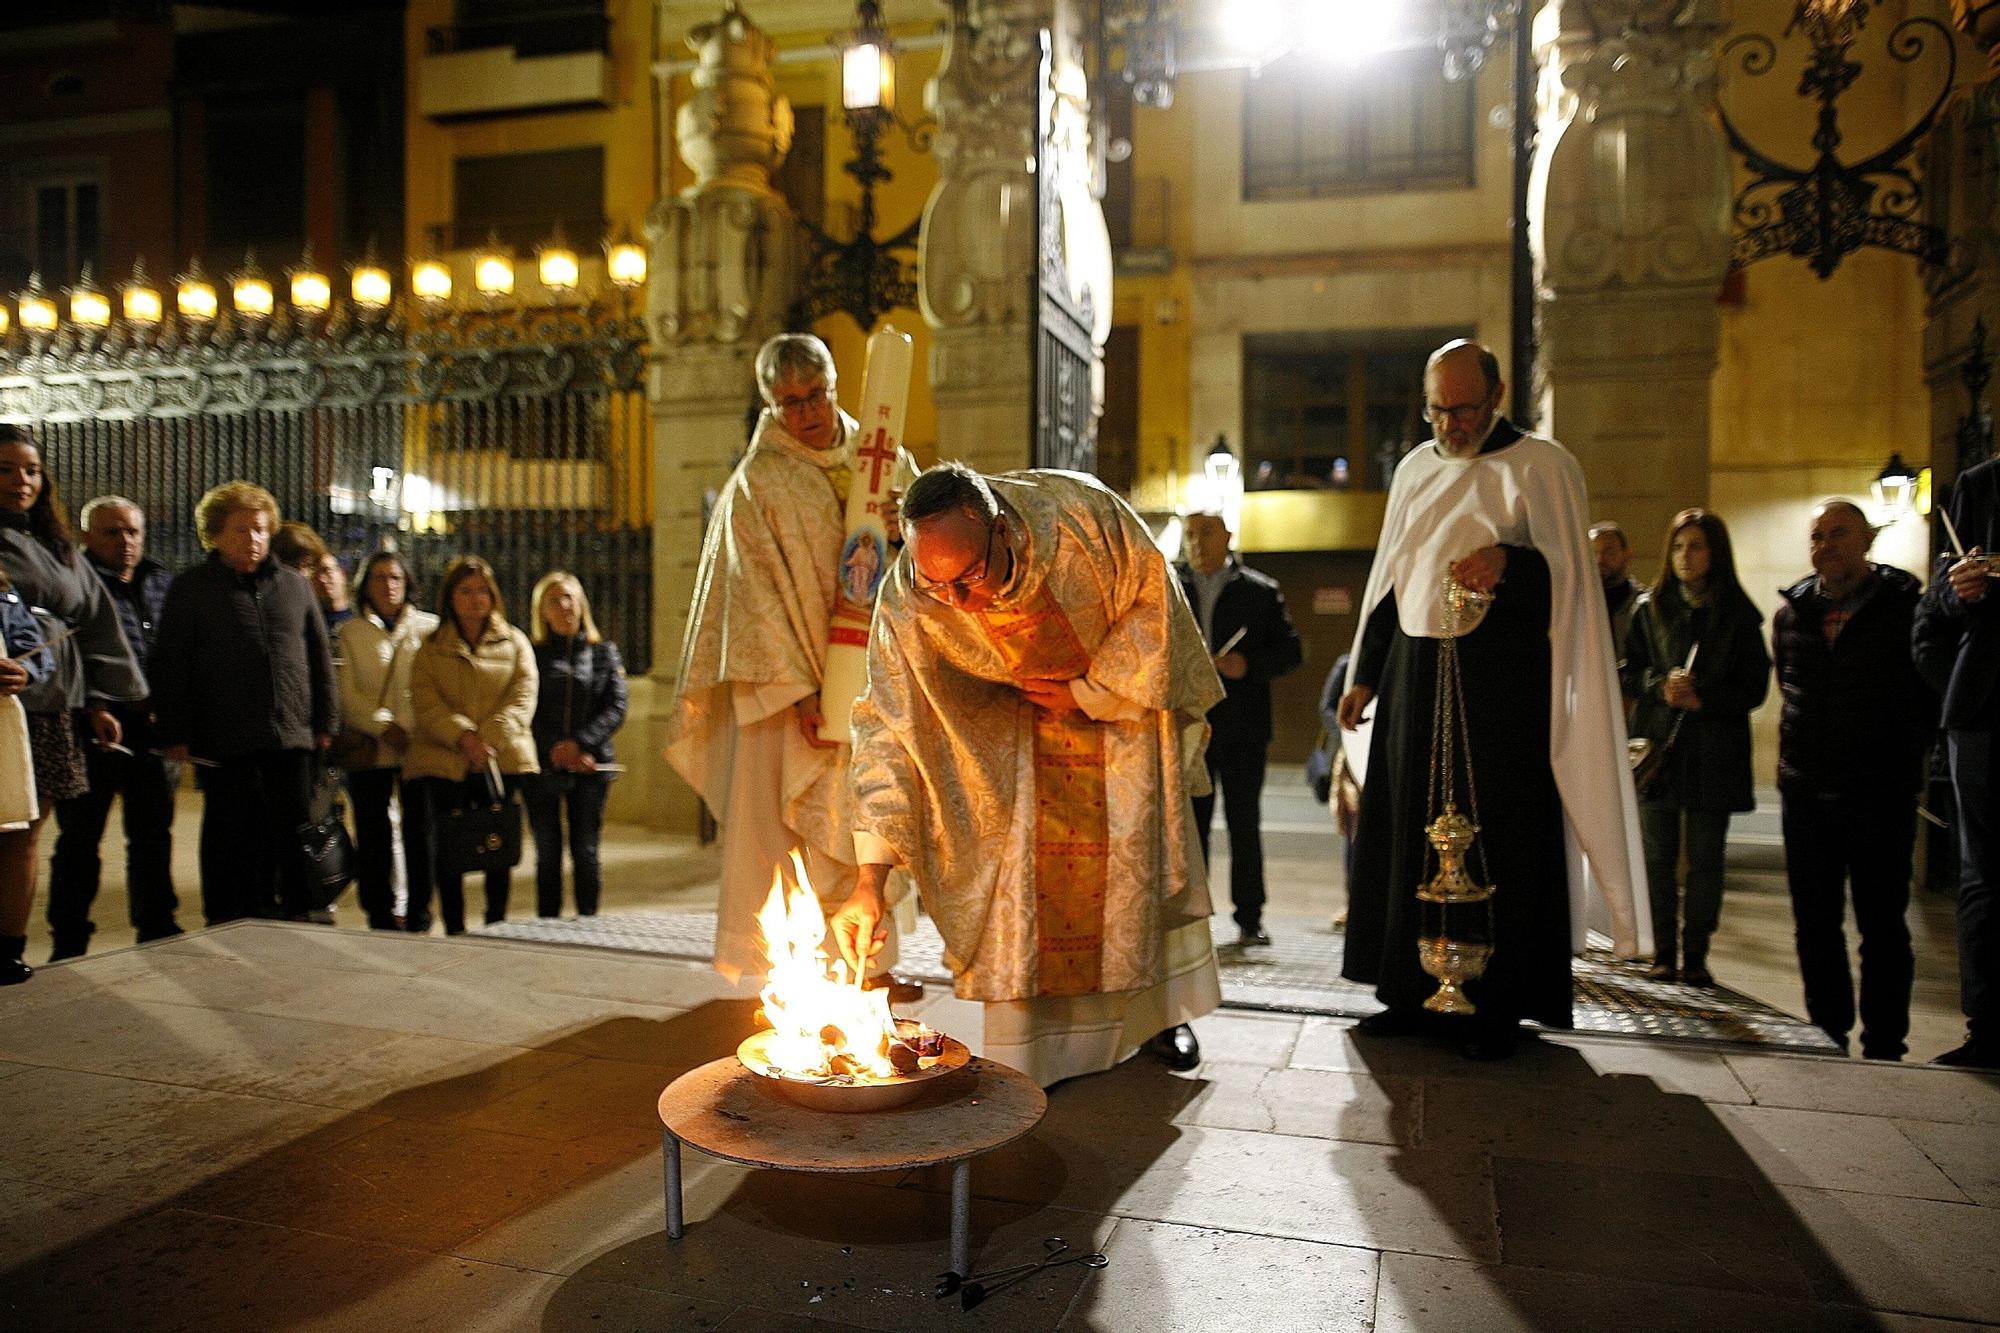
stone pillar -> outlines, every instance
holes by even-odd
[[[1535,26],[1536,54],[1542,65],[1536,158],[1529,205],[1535,255],[1541,350],[1538,368],[1542,426],[1578,456],[1588,477],[1594,516],[1617,519],[1639,540],[1665,530],[1675,510],[1708,497],[1711,379],[1717,365],[1721,323],[1717,301],[1730,256],[1731,177],[1725,142],[1712,114],[1715,92],[1714,42],[1722,27],[1712,0],[1549,0]]]
[[[978,469],[994,471],[1027,466],[1031,458],[1032,312],[1036,266],[1035,214],[1040,32],[1048,23],[1054,0],[950,0],[950,36],[945,56],[926,88],[926,104],[938,127],[932,144],[940,175],[925,208],[920,241],[920,310],[934,331],[929,368],[937,416],[939,458],[959,458]]]
[[[675,831],[693,832],[699,819],[699,801],[660,757],[705,527],[707,501],[726,479],[746,440],[746,419],[755,395],[754,353],[769,336],[781,331],[794,294],[799,258],[798,227],[790,207],[770,183],[790,146],[793,124],[790,104],[775,92],[771,69],[776,44],[727,0],[719,18],[695,28],[684,39],[700,62],[692,77],[695,93],[676,115],[675,144],[697,179],[691,187],[656,204],[645,227],[651,249],[647,315],[653,356],[648,385],[654,442],[652,671],[647,681],[634,683],[632,743],[619,751],[633,771],[613,789],[627,800],[619,815]]]

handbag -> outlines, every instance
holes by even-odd
[[[441,814],[436,831],[436,856],[439,869],[447,873],[489,872],[513,868],[521,860],[523,808],[519,792],[506,789],[496,762],[489,760],[484,775],[488,792]]]
[[[1322,727],[1314,747],[1310,752],[1305,763],[1305,775],[1316,800],[1324,806],[1330,798],[1332,789],[1333,759],[1332,748],[1327,730]]]
[[[328,762],[315,761],[315,790],[308,808],[312,817],[296,831],[306,860],[306,895],[311,910],[324,910],[332,906],[355,876],[355,850],[346,823],[339,778]]]
[[[379,738],[353,728],[344,728],[334,735],[328,756],[334,764],[344,771],[363,771],[383,766],[378,758],[382,746]],[[392,644],[392,653],[384,673],[383,680],[374,711],[379,714],[384,705],[392,681],[400,646]]]

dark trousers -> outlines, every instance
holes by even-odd
[[[559,916],[562,905],[563,817],[567,810],[570,855],[573,863],[574,899],[579,916],[595,915],[599,906],[602,879],[599,846],[611,776],[547,771],[523,778],[523,793],[536,850],[537,914],[543,917]]]
[[[1960,864],[1957,921],[1962,1006],[1973,1038],[1983,1043],[2000,1042],[2000,903],[1996,903],[1995,838],[1993,762],[1997,732],[1990,730],[1953,730],[1948,733],[1948,752],[1958,817]]]
[[[1261,794],[1267,767],[1267,744],[1259,742],[1210,744],[1206,758],[1212,787],[1220,786],[1231,857],[1231,893],[1234,920],[1240,929],[1251,930],[1261,926],[1266,895],[1261,837]],[[1206,865],[1215,795],[1193,798],[1194,813]]]
[[[401,770],[396,768],[375,768],[348,772],[347,781],[355,818],[357,866],[357,896],[372,929],[394,929],[394,829],[390,817],[390,804],[401,783]],[[401,805],[401,833],[409,892],[405,926],[418,931],[428,928],[432,855],[427,803],[416,800],[405,789]]]
[[[82,954],[95,927],[90,914],[101,880],[100,846],[114,799],[122,798],[122,823],[125,836],[129,919],[141,943],[180,933],[175,917],[178,901],[171,877],[171,827],[181,766],[151,754],[125,755],[92,745],[86,751],[89,791],[81,796],[56,803],[57,838],[52,858],[47,918],[57,956]]]
[[[464,932],[463,873],[440,865],[436,855],[437,827],[444,813],[466,805],[491,799],[489,781],[483,772],[463,781],[432,777],[409,780],[404,786],[406,797],[415,796],[408,803],[425,807],[419,817],[428,833],[430,874],[420,911],[418,878],[412,874],[407,916],[413,930],[418,919],[429,922],[429,887],[435,885],[439,912],[447,935]],[[511,888],[511,869],[485,871],[485,924],[493,924],[505,919]],[[502,781],[510,794],[519,787],[520,778],[507,774]]]
[[[309,822],[313,759],[307,750],[277,750],[239,756],[197,771],[205,797],[200,842],[203,912],[209,925],[245,917],[303,917],[308,910],[306,853],[296,831]]]
[[[1915,795],[1881,795],[1823,798],[1785,793],[1781,802],[1788,884],[1794,913],[1796,943],[1809,1018],[1844,1047],[1856,1017],[1856,999],[1843,926],[1847,895],[1851,893],[1860,938],[1861,1053],[1874,1058],[1897,1059],[1904,1053],[1915,964],[1906,920],[1916,824]]]
[[[1687,969],[1705,967],[1711,938],[1718,925],[1724,885],[1724,862],[1729,812],[1717,810],[1684,810],[1672,805],[1641,803],[1639,814],[1658,962],[1672,966],[1678,961]],[[1683,900],[1679,877],[1684,823],[1688,867]]]

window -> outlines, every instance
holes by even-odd
[[[456,0],[456,23],[450,27],[431,30],[431,52],[501,47],[511,47],[520,58],[606,50],[610,25],[604,0],[466,0]]]
[[[1454,337],[1470,336],[1470,329],[1246,335],[1244,397],[1246,485],[1250,489],[1386,489],[1398,460],[1431,434],[1423,415],[1423,368],[1430,351]]]
[[[34,223],[31,244],[31,265],[50,289],[74,280],[84,265],[101,263],[100,245],[102,225],[100,184],[92,177],[40,181],[30,187]]]
[[[1383,53],[1359,69],[1330,78],[1324,60],[1304,55],[1288,56],[1245,84],[1243,198],[1254,202],[1350,193],[1469,188],[1473,183],[1473,81],[1446,82],[1434,49]]]
[[[573,245],[592,246],[605,232],[604,147],[599,146],[458,159],[454,169],[453,248],[479,247],[492,233],[524,254],[548,238],[559,224]]]

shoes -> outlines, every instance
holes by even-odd
[[[403,929],[409,933],[420,934],[428,934],[431,927],[431,920],[427,917],[422,918],[408,918],[404,919]]]
[[[1272,942],[1270,935],[1261,926],[1241,927],[1238,942],[1239,947],[1262,946],[1269,946]]]
[[[84,956],[87,951],[89,936],[79,937],[57,937],[52,940],[51,952],[48,962],[54,964],[65,960]]]
[[[887,989],[889,1001],[893,1004],[907,1004],[922,998],[925,992],[923,982],[917,979],[891,974],[877,974],[866,979],[863,986],[865,990]]]
[[[170,923],[165,929],[138,932],[136,943],[143,944],[181,936],[186,932],[176,924]]]
[[[1354,1031],[1359,1035],[1377,1038],[1389,1038],[1415,1035],[1427,1030],[1430,1025],[1421,1009],[1389,1008],[1364,1017],[1356,1023]]]
[[[1163,1030],[1148,1041],[1147,1049],[1171,1069],[1181,1072],[1191,1071],[1199,1065],[1201,1058],[1198,1040],[1189,1025],[1183,1024]]]
[[[1985,1069],[2000,1069],[2000,1050],[1994,1049],[1979,1039],[1970,1038],[1961,1045],[1936,1057],[1932,1063],[1953,1067]]]
[[[336,921],[334,909],[330,908],[310,910],[304,914],[303,919],[311,923],[330,926],[335,925]]]
[[[1665,982],[1673,982],[1679,979],[1679,972],[1673,964],[1668,962],[1657,962],[1646,969],[1643,975],[1648,981]]]
[[[1691,964],[1683,970],[1681,979],[1686,984],[1697,988],[1712,989],[1717,985],[1715,978],[1705,964]]]
[[[19,984],[28,980],[33,975],[32,968],[23,961],[21,956],[25,949],[26,939],[22,936],[10,937],[0,937],[0,986]]]

